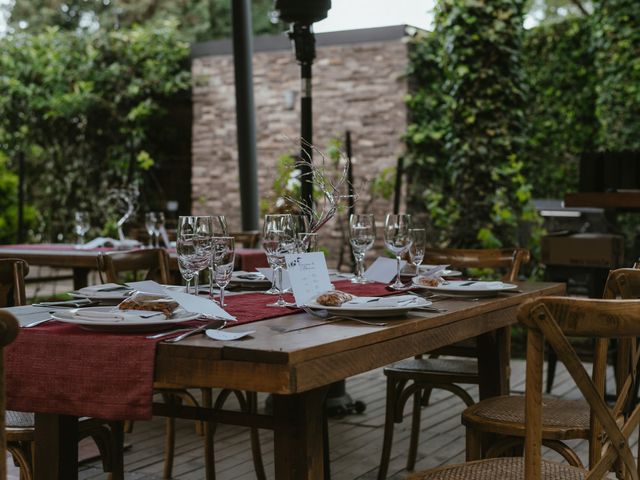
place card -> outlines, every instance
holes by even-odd
[[[204,331],[208,338],[215,340],[226,341],[230,341],[237,340],[255,333],[255,330],[251,330],[238,332],[233,332],[223,331],[216,329],[208,329]]]
[[[313,253],[286,254],[285,259],[294,296],[297,305],[302,306],[319,295],[333,289],[333,285],[331,284],[325,258],[323,252],[311,252]]]
[[[165,294],[175,300],[188,312],[203,314],[213,316],[220,319],[229,320],[235,320],[237,319],[229,314],[216,303],[209,299],[186,293],[173,291],[165,289],[164,295]]]
[[[271,282],[273,282],[273,277],[274,271],[270,268],[256,268],[257,271],[262,274],[265,278]],[[282,280],[283,285],[282,286],[283,290],[287,290],[287,289],[291,288],[291,283],[288,272],[284,269]]]
[[[367,280],[382,283],[389,283],[397,276],[397,263],[396,259],[385,257],[378,257],[365,272],[364,276]],[[406,261],[402,260],[400,266],[401,270],[406,265]]]

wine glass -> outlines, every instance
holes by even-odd
[[[415,267],[417,276],[419,273],[419,268],[424,258],[425,253],[426,237],[426,233],[425,229],[418,228],[414,229],[410,229],[411,245],[409,249],[409,258],[411,262]]]
[[[155,238],[156,212],[149,212],[145,214],[145,228],[148,234],[149,238],[148,243],[148,247],[151,248],[155,245],[154,236]]]
[[[384,234],[384,238],[385,246],[396,256],[397,264],[397,274],[395,282],[389,287],[398,290],[406,288],[401,280],[400,268],[401,264],[401,257],[408,251],[411,246],[411,237],[410,233],[411,225],[411,215],[403,214],[388,214],[385,219]]]
[[[190,283],[194,278],[196,296],[198,293],[198,280],[199,272],[209,266],[211,259],[211,244],[212,240],[211,229],[211,217],[205,216],[179,216],[176,246],[180,271],[187,284],[186,292],[190,293]]]
[[[350,217],[350,241],[356,265],[356,276],[350,281],[360,284],[369,283],[364,276],[364,259],[367,251],[373,246],[375,239],[375,220],[373,214],[352,214]]]
[[[234,266],[235,252],[235,242],[233,237],[213,237],[212,250],[212,261],[214,272],[215,283],[220,289],[220,298],[219,303],[221,307],[225,307],[224,298],[224,294],[225,288],[230,282]]]
[[[213,237],[228,237],[228,229],[226,221],[226,217],[223,215],[211,215],[211,232]],[[208,267],[209,271],[209,296],[212,300],[214,297],[215,273],[213,259],[212,257]],[[213,255],[213,249],[212,252]]]
[[[303,233],[298,233],[298,244],[299,252],[302,253],[314,252],[318,251],[318,233],[309,233],[305,232]]]
[[[274,278],[277,277],[278,298],[276,302],[266,305],[280,307],[293,306],[294,304],[286,302],[283,298],[282,278],[283,276],[283,271],[286,267],[285,254],[295,252],[296,248],[296,233],[294,228],[292,216],[287,214],[278,214],[274,215],[266,215],[263,227],[263,246],[271,264],[275,266],[274,274]]]
[[[90,228],[90,223],[89,214],[86,212],[75,212],[74,217],[74,231],[77,237],[76,244],[81,245],[85,243],[85,235]]]
[[[159,248],[160,244],[160,237],[164,230],[165,221],[165,217],[163,212],[155,212],[154,236],[154,246]],[[165,245],[168,247],[170,245]]]

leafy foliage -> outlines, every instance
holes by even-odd
[[[591,33],[589,22],[582,19],[574,19],[540,27],[526,32],[523,48],[523,65],[528,85],[526,108],[525,142],[523,154],[526,178],[531,182],[534,194],[538,198],[562,198],[565,192],[577,190],[579,156],[582,152],[593,151],[598,127],[595,115],[595,80],[593,74],[593,54],[590,47]]]
[[[121,28],[128,29],[136,25],[158,25],[169,19],[175,20],[183,39],[190,41],[208,40],[214,38],[227,37],[231,35],[231,9],[229,0],[194,0],[186,1],[164,0],[30,0],[16,2],[9,14],[9,25],[16,31],[40,32],[51,26],[56,26],[63,30],[78,31],[112,30]],[[273,8],[273,2],[269,0],[252,0],[253,25],[255,34],[274,33],[282,29],[270,21],[269,13]]]
[[[51,238],[64,232],[74,211],[81,209],[90,211],[95,224],[104,224],[109,213],[106,201],[109,189],[135,186],[142,181],[142,168],[150,168],[155,154],[160,155],[149,142],[149,137],[163,111],[162,102],[168,97],[189,88],[190,76],[185,64],[188,57],[188,45],[178,40],[174,24],[166,24],[159,28],[136,28],[101,34],[80,35],[51,28],[38,35],[15,35],[0,40],[0,121],[0,149],[12,160],[22,151],[27,159],[31,201],[42,213]]]
[[[596,113],[600,126],[598,137],[599,149],[615,151],[628,150],[640,151],[640,2],[633,0],[599,0],[596,4],[593,26],[593,45],[596,52],[595,65],[597,76],[596,95]]]
[[[507,0],[491,1],[442,0],[436,19],[436,30],[431,42],[415,44],[412,57],[421,61],[413,66],[413,73],[421,72],[416,79],[419,90],[408,99],[413,121],[407,132],[410,169],[418,174],[412,176],[413,206],[424,202],[431,223],[439,241],[453,247],[493,247],[518,244],[519,225],[524,220],[532,220],[533,213],[529,206],[530,188],[522,174],[523,164],[518,154],[523,142],[522,133],[524,114],[524,84],[520,62],[523,2]]]

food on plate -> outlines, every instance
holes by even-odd
[[[423,277],[421,276],[417,278],[417,282],[419,285],[432,287],[436,287],[444,283],[444,280],[440,277]]]
[[[316,298],[316,302],[321,305],[326,306],[340,306],[344,303],[351,300],[355,297],[348,293],[336,290],[322,294]]]
[[[117,307],[121,310],[134,310],[155,311],[162,312],[167,318],[171,317],[174,312],[179,306],[178,302],[170,298],[159,295],[155,295],[138,292],[121,302]]]

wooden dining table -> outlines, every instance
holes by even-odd
[[[88,273],[97,268],[97,258],[101,252],[118,251],[112,248],[99,248],[87,250],[75,248],[69,244],[40,244],[38,245],[0,245],[0,259],[7,258],[19,258],[25,260],[29,265],[44,266],[55,268],[70,268],[73,272],[73,285],[75,290],[88,286]],[[253,271],[256,266],[263,267],[268,267],[268,263],[263,250],[259,249],[253,249],[237,248],[235,269]],[[177,256],[174,248],[168,250],[169,254],[170,270],[178,272]]]
[[[275,477],[280,480],[328,478],[323,437],[323,405],[329,384],[428,351],[470,338],[478,337],[478,349],[481,398],[509,393],[510,326],[516,322],[516,310],[524,301],[538,296],[561,295],[566,291],[564,283],[520,283],[517,291],[479,299],[457,298],[437,298],[437,307],[446,311],[439,313],[414,310],[404,316],[386,319],[387,325],[382,327],[345,320],[329,323],[305,313],[283,316],[235,327],[228,330],[255,330],[251,337],[238,341],[214,341],[199,334],[176,343],[159,343],[156,350],[154,387],[213,387],[273,393],[273,415],[253,414],[185,406],[172,409],[164,404],[154,405],[154,413],[160,415],[172,414],[184,418],[194,418],[274,430]],[[36,428],[34,459],[35,479],[77,478],[77,419],[73,416],[38,412],[34,404]]]

